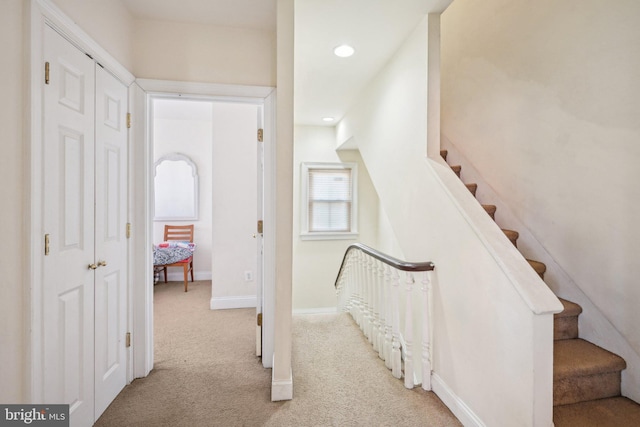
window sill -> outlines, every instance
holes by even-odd
[[[354,240],[358,238],[358,232],[342,232],[338,233],[332,232],[316,232],[312,233],[300,233],[300,240]]]

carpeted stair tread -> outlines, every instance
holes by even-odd
[[[568,317],[579,316],[582,312],[582,307],[579,305],[570,301],[560,298],[557,299],[562,303],[564,308],[563,311],[554,315],[555,318]]]
[[[580,338],[572,340],[563,340],[554,342],[554,380],[558,380],[578,376],[583,376],[620,371],[626,368],[626,362],[619,356]]]
[[[507,236],[514,246],[517,246],[517,240],[519,236],[519,234],[517,231],[505,229],[502,229],[503,233]]]
[[[471,183],[469,184],[465,184],[466,188],[467,187],[474,197],[475,197],[477,189],[477,184],[475,183]]]
[[[442,158],[446,161],[448,152],[447,150],[440,150],[440,154]]]
[[[546,271],[546,265],[543,263],[536,261],[527,259],[527,261],[541,278],[543,278],[544,274]]]
[[[572,302],[559,298],[560,302],[562,303],[564,308],[562,312],[554,314],[554,340],[562,340],[578,338],[579,332],[578,317],[582,311],[581,306]]]
[[[458,177],[460,178],[461,170],[461,166],[459,165],[453,165],[455,166],[450,166],[451,168]]]
[[[624,397],[615,397],[611,398],[601,399],[567,405],[562,405],[554,407],[554,413],[553,420],[555,427],[610,427],[633,426],[640,426],[640,405],[629,399]]]
[[[495,219],[495,215],[497,208],[495,205],[481,205],[490,216],[494,221]]]

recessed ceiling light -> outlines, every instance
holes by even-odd
[[[326,122],[333,122],[335,119],[332,117],[323,117],[323,119],[322,120]]]
[[[346,45],[341,45],[337,47],[334,49],[334,53],[336,56],[344,58],[352,56],[355,52],[354,48],[350,46],[345,44]]]

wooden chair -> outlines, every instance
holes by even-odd
[[[164,241],[181,241],[193,243],[194,224],[181,226],[175,225],[164,225]],[[167,282],[167,267],[178,267],[183,268],[184,274],[184,284],[185,292],[188,292],[188,273],[191,272],[191,281],[194,282],[193,269],[193,254],[192,256],[184,260],[171,264],[164,265],[163,268],[165,283]]]

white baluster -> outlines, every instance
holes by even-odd
[[[357,324],[360,325],[359,310],[360,312],[360,296],[361,294],[360,289],[359,270],[358,265],[359,251],[355,250],[351,259],[352,277],[355,295],[353,301],[352,316]]]
[[[378,271],[377,260],[372,258],[370,263],[372,288],[372,306],[373,310],[372,333],[371,341],[373,346],[373,350],[377,352],[380,350],[379,341],[380,324],[379,317],[379,307],[380,301],[379,294]]]
[[[392,300],[392,316],[393,320],[392,331],[391,366],[393,376],[399,379],[402,375],[402,364],[400,346],[400,322],[399,311],[400,277],[398,270],[394,269],[393,271]]]
[[[404,331],[405,347],[404,376],[405,376],[404,384],[406,388],[412,389],[414,386],[413,351],[412,347],[413,335],[413,319],[412,300],[411,296],[414,279],[412,274],[408,273],[406,275],[406,296],[405,319],[405,329]]]
[[[373,344],[374,320],[374,316],[373,299],[374,295],[373,288],[374,290],[372,271],[372,257],[367,256],[366,264],[367,282],[367,286],[368,290],[367,295],[367,331],[366,335],[368,339],[369,343]]]
[[[384,360],[385,356],[384,346],[385,342],[385,306],[384,283],[384,263],[379,261],[377,264],[377,282],[378,290],[377,288],[378,300],[378,333],[377,337],[378,345],[378,354],[380,358]]]
[[[384,268],[384,286],[385,299],[384,303],[385,307],[385,332],[384,353],[385,365],[388,369],[392,369],[391,360],[392,338],[393,334],[392,329],[393,318],[392,305],[391,272],[391,267],[387,265]]]
[[[363,290],[364,288],[363,297],[363,316],[362,320],[363,324],[363,330],[365,337],[369,338],[370,332],[370,304],[369,297],[370,299],[369,290],[370,286],[368,273],[367,262],[367,258],[366,254],[362,254],[361,265],[362,263]]]
[[[422,291],[423,301],[422,305],[423,307],[422,344],[422,388],[427,391],[431,390],[431,366],[430,333],[430,305],[431,283],[429,273],[424,271],[421,290]]]

